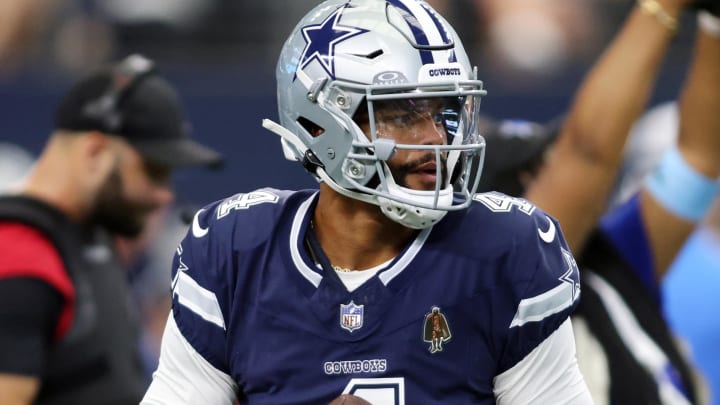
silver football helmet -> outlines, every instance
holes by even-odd
[[[486,93],[456,33],[448,23],[423,0],[328,0],[316,7],[301,20],[285,43],[277,65],[278,104],[280,124],[264,119],[263,126],[281,136],[286,158],[303,162],[306,169],[341,194],[379,206],[384,214],[407,227],[422,229],[433,225],[449,211],[468,207],[480,175],[469,176],[472,171],[480,172],[484,158],[485,144],[477,129],[480,99]],[[427,177],[434,178],[433,186],[423,189],[409,188],[387,163],[396,154],[407,150],[423,152],[430,161]],[[387,115],[380,114],[389,108],[395,112],[389,123],[400,129],[410,116],[417,121],[426,116],[444,134],[442,142],[400,142],[382,133],[388,126]]]

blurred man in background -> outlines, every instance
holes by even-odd
[[[174,200],[169,177],[173,169],[181,166],[215,165],[221,162],[219,154],[189,139],[186,119],[174,88],[155,72],[151,61],[139,55],[133,55],[112,66],[97,70],[77,83],[65,96],[57,108],[54,131],[19,193],[0,198],[0,404],[138,404],[147,383],[139,358],[136,314],[129,304],[126,286],[126,273],[117,256],[111,236],[135,238],[142,233],[149,218]]]

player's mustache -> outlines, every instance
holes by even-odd
[[[404,173],[409,173],[418,167],[429,162],[432,162],[436,160],[435,153],[429,152],[416,159],[402,164],[398,167],[397,171]],[[445,174],[446,167],[446,163],[447,159],[445,155],[441,154],[439,163],[441,167],[441,173]]]

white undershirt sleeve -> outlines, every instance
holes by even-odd
[[[237,385],[229,375],[217,369],[195,351],[179,330],[171,311],[162,339],[162,343],[158,369],[154,372],[152,382],[140,405],[176,405],[205,404],[231,405],[235,403],[238,389]]]
[[[518,404],[591,405],[593,401],[578,366],[572,326],[569,318],[555,331],[522,360],[510,369],[495,377],[494,382],[494,391],[498,405]]]

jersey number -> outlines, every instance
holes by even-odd
[[[473,199],[481,203],[494,212],[510,212],[513,207],[517,207],[518,210],[528,215],[532,214],[536,207],[528,201],[522,198],[518,198],[494,192],[487,192],[474,195]]]
[[[277,203],[279,197],[272,193],[265,191],[253,191],[255,192],[237,194],[224,201],[218,208],[217,218],[219,219],[229,214],[231,210],[246,209],[254,205],[265,203]]]
[[[397,378],[354,378],[350,380],[342,394],[351,394],[362,398],[374,405],[405,405],[404,378],[401,377]]]

